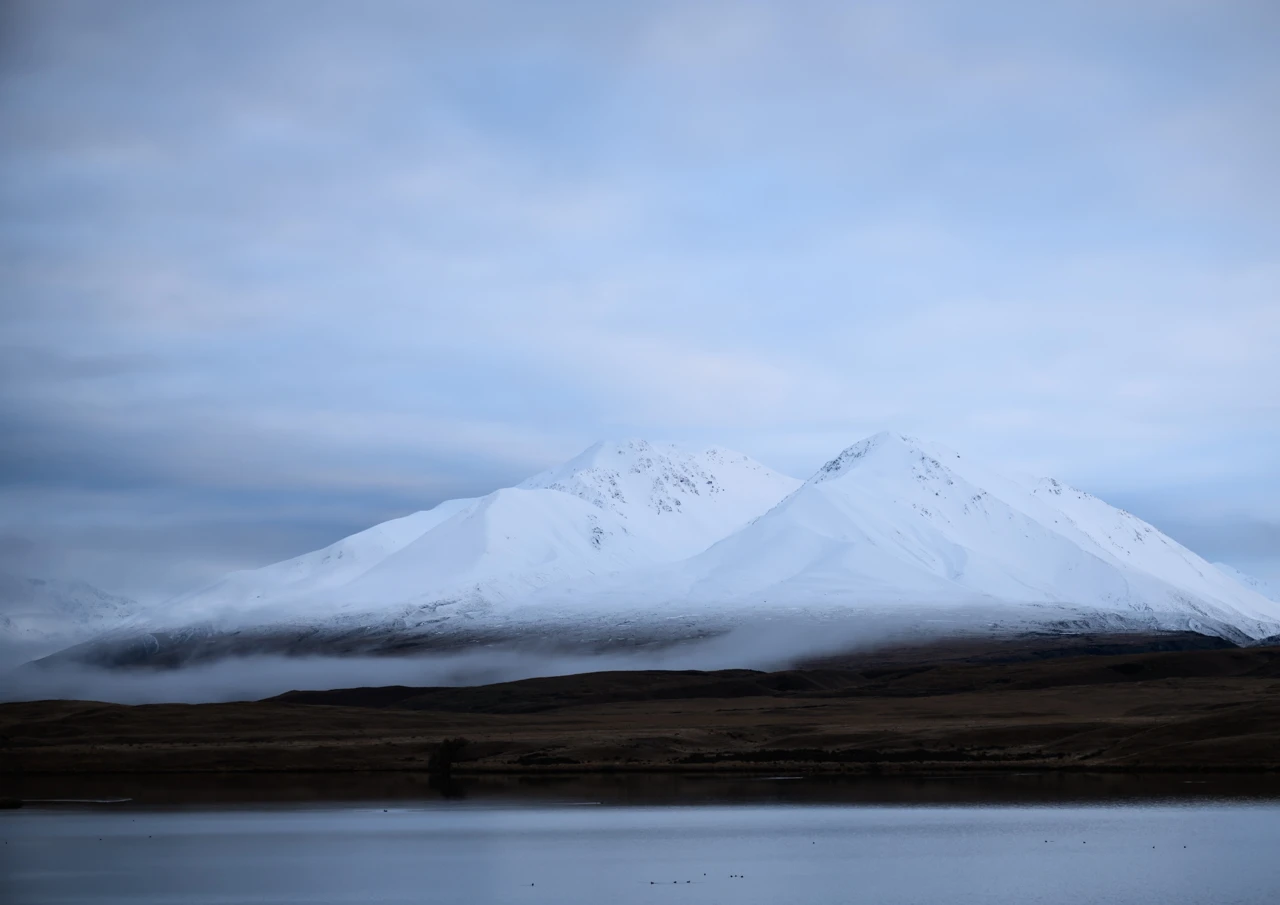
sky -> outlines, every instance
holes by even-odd
[[[36,2],[0,5],[0,570],[79,579],[150,601],[323,545],[383,519],[516,482],[604,438],[633,437],[735,448],[801,478],[853,442],[882,429],[905,431],[1004,466],[1060,477],[1140,515],[1207,557],[1280,578],[1280,33],[1280,4],[1239,0],[1016,2],[314,2]]]

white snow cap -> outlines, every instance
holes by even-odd
[[[631,611],[732,614],[767,607],[861,610],[912,605],[995,604],[1058,619],[1064,607],[1161,629],[1226,626],[1255,639],[1280,632],[1280,606],[1130,514],[1056,480],[1001,473],[942,446],[886,431],[848,447],[803,483],[726,448],[693,449],[641,440],[601,441],[564,464],[482,498],[455,500],[372,528],[297,559],[234,575],[170,602],[160,617],[166,627],[210,623],[231,627],[248,624],[398,621],[412,626],[463,618],[470,626],[510,615],[577,612],[608,622],[624,603]]]
[[[1055,479],[1003,474],[942,446],[884,431],[847,448],[774,509],[685,565],[686,584],[700,598],[748,601],[785,600],[792,604],[876,605],[893,602],[999,601],[1030,606],[1064,604],[1148,622],[1153,627],[1195,627],[1194,623],[1226,623],[1255,638],[1274,633],[1280,625],[1280,606],[1236,581],[1140,519]]]
[[[809,480],[811,484],[838,478],[856,466],[871,453],[896,447],[903,453],[909,453],[920,449],[920,441],[912,437],[888,431],[883,431],[847,447],[839,456],[825,463]]]
[[[171,601],[162,616],[168,624],[207,620],[231,625],[242,619],[304,621],[345,613],[429,608],[452,613],[518,604],[538,589],[679,560],[698,553],[773,506],[801,483],[777,473],[744,455],[721,448],[698,450],[638,440],[598,442],[565,464],[479,499],[457,500],[361,532],[320,551],[257,570],[235,573],[208,587]]]

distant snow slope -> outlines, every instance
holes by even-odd
[[[10,643],[40,647],[56,647],[77,642],[117,626],[138,613],[139,606],[131,599],[110,594],[81,581],[54,581],[0,573],[0,640]]]
[[[1273,601],[1280,602],[1280,588],[1264,580],[1237,569],[1225,563],[1217,562],[1213,564],[1231,579]]]
[[[310,554],[256,570],[235,573],[210,586],[175,599],[161,609],[163,624],[297,622],[373,612],[423,621],[516,603],[538,588],[684,558],[705,549],[777,503],[800,483],[740,454],[721,449],[697,451],[633,440],[596,444],[564,465],[482,498],[447,501],[430,510],[379,525]]]
[[[1002,476],[947,449],[896,434],[882,433],[849,447],[768,514],[674,570],[674,584],[693,601],[857,606],[898,601],[917,603],[970,603],[995,600],[1023,605],[1062,604],[1144,620],[1159,628],[1203,628],[1225,623],[1254,638],[1271,634],[1280,623],[1280,605],[1245,587],[1140,519],[1053,479]]]
[[[158,615],[163,619],[189,620],[231,618],[240,613],[273,606],[284,601],[310,599],[347,584],[459,512],[466,511],[477,502],[474,498],[445,501],[431,509],[388,521],[345,538],[325,548],[257,569],[233,572],[213,584],[179,596],[159,608]]]

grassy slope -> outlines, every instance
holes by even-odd
[[[467,688],[385,688],[292,693],[266,701],[225,704],[125,706],[87,702],[37,702],[0,705],[1,772],[59,772],[209,770],[421,770],[438,740],[452,735],[469,738],[459,770],[710,769],[934,770],[1031,768],[1158,770],[1188,769],[1280,769],[1280,648],[1119,653],[1102,642],[1063,650],[1034,644],[975,649],[937,647],[836,659],[816,668],[769,673],[747,671],[594,673]]]

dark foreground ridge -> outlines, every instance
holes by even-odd
[[[470,687],[393,687],[291,692],[269,700],[226,704],[125,706],[76,700],[1,704],[2,773],[221,771],[375,771],[530,772],[778,770],[840,772],[905,772],[971,770],[1263,771],[1280,769],[1280,647],[1214,649],[1216,642],[1164,637],[1137,642],[1132,639],[1082,638],[1065,647],[1027,639],[981,648],[961,645],[877,652],[775,673],[748,670],[601,672]]]

